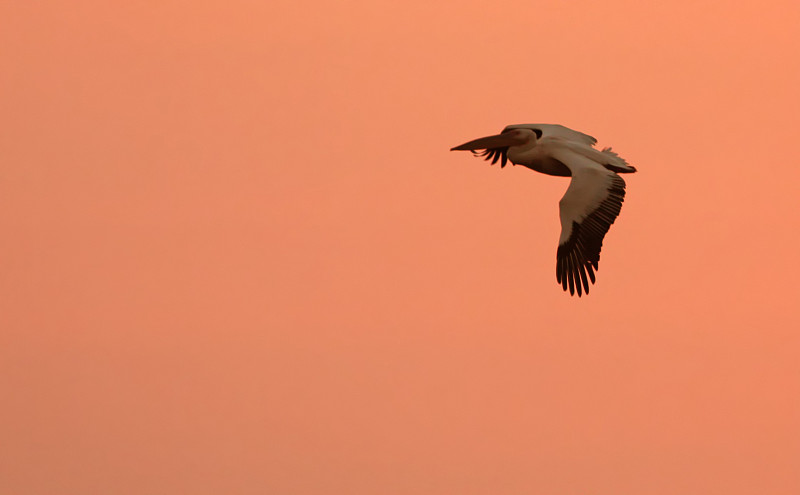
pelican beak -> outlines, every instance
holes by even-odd
[[[520,136],[515,132],[506,132],[497,135],[479,138],[450,149],[451,151],[458,150],[469,150],[488,149],[511,146],[522,144],[525,142],[525,138]]]

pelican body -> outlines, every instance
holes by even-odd
[[[594,147],[597,139],[560,125],[546,124],[518,124],[507,126],[500,134],[472,140],[450,150],[468,150],[494,164],[501,160],[501,169],[508,161],[547,175],[571,177],[571,182],[560,202],[561,233],[557,252],[556,277],[563,289],[579,296],[589,293],[589,285],[595,284],[603,238],[619,214],[624,200],[626,183],[619,174],[636,172],[636,169],[609,148],[599,150]]]

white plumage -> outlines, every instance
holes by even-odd
[[[588,295],[590,282],[594,283],[604,236],[619,214],[625,194],[625,183],[618,173],[632,173],[637,170],[609,148],[601,150],[594,148],[596,138],[560,125],[548,124],[519,124],[507,126],[499,135],[480,138],[456,147],[450,150],[469,150],[495,164],[499,159],[503,168],[508,161],[548,175],[573,177],[560,203],[561,232],[557,253],[556,276],[563,289],[579,296],[584,292]]]

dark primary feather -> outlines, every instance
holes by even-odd
[[[564,291],[569,290],[572,295],[577,291],[579,298],[583,292],[589,294],[589,282],[594,283],[595,279],[594,271],[598,269],[599,259],[603,239],[620,212],[625,194],[625,181],[615,173],[612,182],[608,190],[608,197],[591,213],[581,223],[573,222],[570,238],[563,244],[558,246],[557,255],[556,276]]]
[[[496,148],[488,149],[481,151],[477,151],[471,150],[474,156],[485,157],[485,161],[491,160],[492,165],[496,164],[498,160],[501,160],[501,169],[505,166],[507,162],[507,154],[509,147],[502,147],[500,148]]]

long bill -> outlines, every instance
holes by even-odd
[[[508,132],[497,135],[479,138],[450,149],[451,151],[458,150],[467,150],[490,149],[517,145],[525,143],[525,139],[512,132]]]

